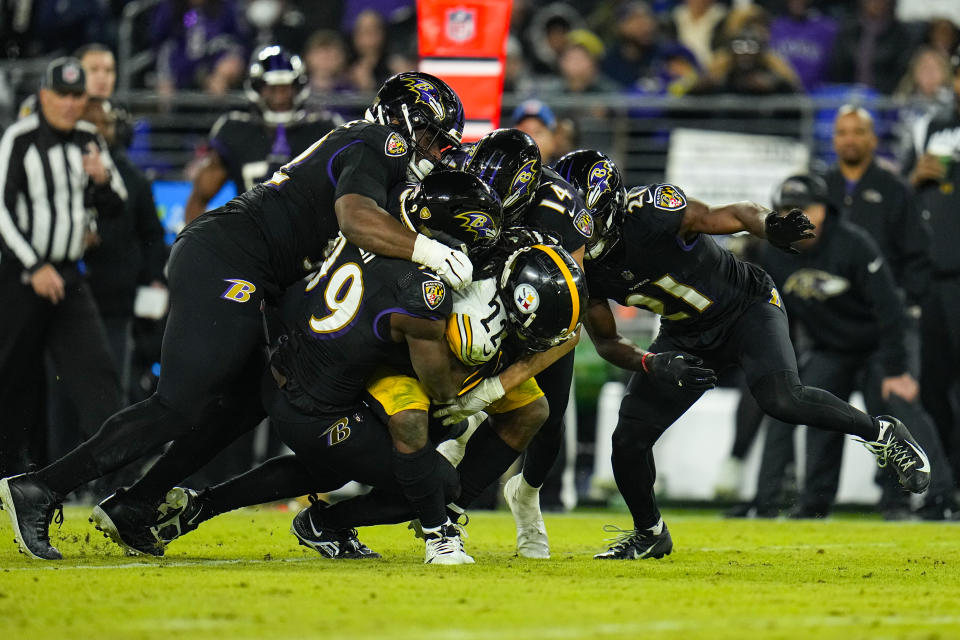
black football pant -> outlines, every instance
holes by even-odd
[[[55,491],[62,494],[133,461],[150,452],[159,445],[176,439],[202,424],[220,424],[231,413],[238,377],[256,367],[264,345],[262,312],[264,290],[272,284],[264,258],[224,259],[195,236],[184,236],[174,244],[169,265],[170,308],[161,353],[161,372],[157,391],[149,398],[111,416],[92,437],[58,461],[38,472],[37,477]]]
[[[935,427],[919,402],[911,403],[894,396],[884,402],[881,393],[881,385],[884,375],[880,354],[846,354],[813,350],[801,357],[801,374],[805,384],[823,388],[846,400],[854,390],[861,390],[869,414],[893,414],[905,423],[928,455],[931,465],[931,484],[928,497],[946,497],[952,492],[953,478]],[[839,483],[844,442],[843,434],[811,428],[807,430],[804,482],[798,498],[798,508],[809,513],[828,513],[835,499]],[[758,507],[778,507],[784,467],[793,459],[793,425],[771,420],[769,424],[760,466],[756,503]],[[898,483],[895,473],[890,471],[879,475],[883,494],[879,508],[894,507],[905,503],[906,495]]]
[[[106,418],[121,407],[119,379],[114,361],[110,354],[105,332],[87,283],[83,281],[74,264],[59,265],[58,269],[65,282],[65,297],[56,305],[36,295],[31,286],[20,281],[20,270],[12,259],[0,262],[0,408],[0,477],[23,473],[30,464],[46,465],[46,384],[44,351],[48,353],[55,367],[67,401],[74,410],[81,431],[92,434]]]
[[[801,385],[785,310],[771,303],[756,303],[745,310],[709,343],[704,344],[700,335],[672,335],[664,328],[649,349],[653,352],[680,350],[703,358],[706,367],[719,371],[729,366],[740,365],[746,377],[746,382],[761,408],[768,414],[789,422],[811,424],[843,433],[852,433],[868,439],[876,438],[877,429],[870,417],[825,391]],[[633,516],[635,529],[654,527],[660,518],[653,490],[656,472],[652,449],[659,436],[684,413],[702,394],[664,383],[655,383],[644,373],[635,373],[631,378],[621,405],[619,421],[613,435],[613,470],[617,485]]]
[[[960,380],[960,283],[960,276],[935,278],[924,303],[921,321],[921,395],[923,404],[936,425],[955,478],[960,478],[960,413],[957,406],[957,384]]]
[[[551,481],[545,489],[550,491],[552,503],[560,504],[561,479],[565,461],[560,455],[563,448],[565,425],[564,420],[569,400],[571,384],[573,379],[575,352],[571,351],[542,372],[536,375],[536,381],[543,392],[549,405],[549,416],[529,444],[525,454],[523,466],[523,476],[527,483],[534,487],[541,487]],[[545,500],[548,496],[542,495],[541,500]]]

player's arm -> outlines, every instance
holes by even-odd
[[[395,338],[402,338],[407,344],[412,365],[419,380],[432,400],[439,403],[445,403],[453,400],[462,386],[467,371],[456,364],[445,338],[445,321],[416,318],[396,313],[391,315],[391,330]]]
[[[618,333],[615,317],[607,300],[596,298],[589,298],[584,323],[599,355],[612,364],[631,371],[642,371],[653,379],[662,381],[696,391],[701,391],[715,387],[718,382],[714,370],[701,367],[702,359],[677,351],[670,351],[657,354],[643,350]]]
[[[215,150],[211,150],[204,160],[193,181],[193,187],[187,201],[184,214],[185,224],[190,222],[205,212],[207,204],[216,195],[226,182],[228,178],[227,168],[219,155]]]
[[[439,242],[407,229],[369,197],[353,193],[346,193],[335,200],[335,211],[341,232],[350,242],[363,249],[383,256],[408,260],[427,266],[456,289],[471,283],[473,267],[466,255]]]
[[[793,209],[782,215],[770,209],[753,202],[742,202],[724,205],[710,206],[694,199],[688,199],[678,234],[685,238],[701,233],[712,235],[723,235],[746,231],[755,236],[767,240],[782,250],[795,253],[791,243],[813,236],[813,226],[800,209]]]
[[[580,333],[579,328],[571,337],[560,344],[542,352],[538,352],[518,360],[510,365],[498,376],[505,393],[508,393],[547,368],[574,349],[579,341]]]

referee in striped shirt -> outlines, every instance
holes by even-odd
[[[79,59],[59,57],[47,66],[39,92],[39,109],[11,125],[0,139],[0,475],[23,472],[30,463],[44,463],[46,455],[44,352],[49,354],[80,421],[81,430],[88,435],[121,406],[118,370],[108,350],[105,332],[80,266],[85,237],[97,211],[119,212],[128,194],[95,127],[79,120],[86,104],[85,77]]]

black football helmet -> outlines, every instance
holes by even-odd
[[[442,80],[432,75],[420,72],[402,72],[386,80],[377,93],[365,116],[367,120],[391,127],[397,131],[412,145],[416,152],[411,156],[410,171],[412,180],[422,180],[435,166],[428,150],[439,141],[443,150],[460,147],[465,119],[460,97]],[[428,134],[418,141],[418,134],[424,131]]]
[[[253,53],[248,70],[248,76],[244,86],[245,95],[262,113],[265,121],[272,124],[286,124],[292,120],[296,112],[306,99],[309,92],[306,70],[299,57],[278,45],[268,45],[260,48]],[[277,111],[270,108],[262,94],[264,86],[291,85],[294,90],[292,108],[287,111]]]
[[[530,203],[539,185],[542,174],[541,158],[538,146],[530,136],[516,129],[498,129],[488,133],[479,139],[470,149],[464,165],[465,170],[479,177],[492,187],[499,195],[503,204],[504,224],[508,227],[522,224],[524,207]]]
[[[502,227],[502,210],[500,200],[495,191],[477,177],[461,171],[440,171],[429,175],[419,183],[411,187],[401,195],[400,208],[401,219],[408,228],[464,252],[473,260],[477,260],[497,244]]]
[[[554,169],[577,190],[584,200],[593,217],[595,229],[593,234],[586,244],[585,257],[589,259],[598,259],[615,246],[619,238],[619,231],[624,217],[625,191],[621,174],[615,163],[606,155],[598,151],[586,149],[581,149],[566,154],[555,163]]]
[[[499,294],[505,305],[508,320],[524,348],[529,351],[544,351],[563,342],[573,336],[580,325],[587,299],[586,276],[570,254],[558,245],[536,244],[522,248],[509,257],[498,280]]]

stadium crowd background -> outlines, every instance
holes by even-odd
[[[831,143],[833,115],[841,103],[854,101],[871,109],[880,141],[878,156],[900,169],[913,144],[913,123],[955,101],[950,58],[960,43],[960,6],[956,3],[883,0],[768,0],[723,2],[718,0],[581,0],[569,3],[514,0],[505,68],[503,126],[512,126],[518,116],[531,115],[556,136],[551,160],[580,145],[604,149],[620,162],[628,185],[663,181],[671,129],[677,126],[784,135],[809,143],[814,169],[833,162]],[[334,113],[346,120],[358,117],[375,89],[391,74],[417,67],[416,9],[414,0],[38,0],[3,3],[0,16],[0,127],[15,121],[20,104],[35,91],[47,61],[96,41],[117,52],[117,104],[129,112],[128,157],[150,177],[173,191],[155,191],[170,241],[179,225],[168,198],[185,200],[199,161],[204,155],[211,125],[227,110],[250,107],[242,91],[250,53],[263,44],[281,44],[302,57],[309,76],[308,110]],[[581,470],[586,478],[592,449],[591,421],[600,384],[621,374],[592,357],[588,344],[578,359]],[[129,399],[138,400],[151,392],[162,324],[143,320],[137,327],[138,344]],[[534,97],[548,106],[524,103]]]

